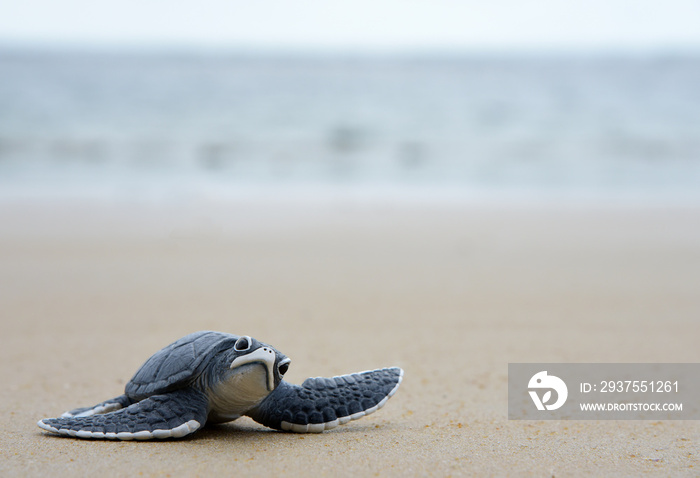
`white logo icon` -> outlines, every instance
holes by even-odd
[[[542,371],[535,374],[530,380],[528,386],[529,389],[548,389],[541,399],[536,390],[530,390],[529,393],[538,410],[555,410],[560,408],[565,402],[568,396],[568,390],[564,381],[557,377],[552,375],[547,375],[547,371]],[[555,391],[557,395],[556,401],[551,404],[547,404],[553,396],[551,390]]]

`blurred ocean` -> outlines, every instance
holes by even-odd
[[[95,197],[118,200],[131,198],[162,199],[189,197],[217,198],[257,189],[284,190],[429,191],[469,196],[569,195],[585,197],[627,196],[697,201],[700,196],[700,56],[575,56],[357,57],[202,54],[35,52],[0,50],[0,198]]]

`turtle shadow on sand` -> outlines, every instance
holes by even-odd
[[[213,440],[217,441],[230,442],[264,440],[284,440],[297,435],[295,434],[266,428],[247,426],[241,426],[235,423],[226,423],[222,424],[208,424],[197,433],[185,437],[184,441],[195,443],[200,443]],[[179,442],[182,440],[167,440],[174,442]]]
[[[302,437],[297,433],[247,425],[241,425],[237,423],[221,423],[217,424],[207,424],[196,432],[180,438],[173,437],[157,440],[157,443],[174,443],[182,444],[186,443],[201,444],[211,441],[232,443],[257,441],[262,442],[273,441],[277,442],[291,440],[297,440]],[[357,424],[353,426],[343,427],[328,433],[332,435],[363,434],[376,429],[376,425],[366,425]],[[86,440],[91,442],[108,444],[109,442],[132,443],[137,446],[143,442],[139,440],[126,441],[122,440],[105,440],[96,438]],[[64,435],[53,433],[43,433],[38,431],[35,436],[51,440],[62,440]]]
[[[264,440],[297,440],[303,437],[297,433],[247,425],[243,425],[235,423],[208,424],[197,433],[188,436],[183,439],[186,441],[196,442],[209,440],[226,441],[233,441],[244,440],[248,441],[257,439]],[[376,425],[368,425],[356,424],[352,426],[342,427],[328,432],[326,435],[364,434],[377,429]],[[182,440],[168,440],[172,442]]]

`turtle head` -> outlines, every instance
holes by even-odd
[[[282,380],[289,367],[291,360],[283,354],[272,347],[248,336],[241,336],[236,341],[230,351],[230,362],[229,369],[233,372],[246,365],[255,364],[263,366],[266,370],[267,384],[268,391],[270,392],[276,388]]]

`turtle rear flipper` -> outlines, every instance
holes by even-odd
[[[330,378],[309,378],[300,386],[282,382],[259,406],[247,413],[255,421],[274,429],[304,433],[309,432],[321,432],[372,413],[383,406],[396,391],[402,380],[403,372],[400,368],[387,368]]]
[[[208,402],[206,397],[203,393],[191,388],[187,388],[165,394],[155,395],[116,411],[92,415],[44,419],[38,422],[38,426],[47,431],[64,436],[83,438],[132,440],[141,440],[183,437],[195,431],[205,424],[207,416]]]
[[[62,418],[83,417],[91,416],[97,414],[102,414],[112,412],[127,407],[134,402],[125,395],[121,395],[114,398],[100,403],[92,407],[84,407],[71,410],[66,412],[61,415]]]

